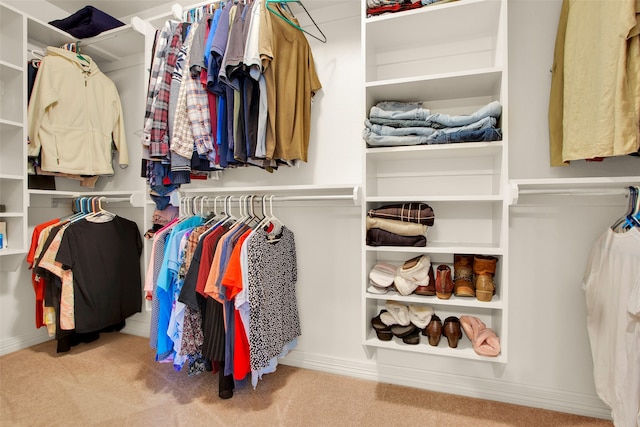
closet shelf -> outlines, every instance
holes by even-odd
[[[516,206],[521,203],[520,196],[527,195],[545,195],[576,196],[625,195],[629,193],[626,187],[631,186],[640,185],[640,176],[628,176],[624,177],[592,177],[570,178],[529,179],[509,180],[509,189],[510,193],[509,202],[510,206]]]
[[[497,256],[504,255],[504,249],[495,245],[483,243],[471,243],[465,242],[463,244],[452,242],[430,242],[427,234],[427,246],[423,247],[393,246],[366,246],[366,252],[389,252],[408,253],[441,254],[464,253],[476,253],[486,255],[492,255]]]
[[[15,249],[8,248],[4,249],[0,249],[0,271],[5,271],[9,272],[16,271],[21,264],[24,263],[24,259],[28,251],[21,249]]]
[[[502,152],[503,141],[496,141],[494,142],[470,142],[450,144],[442,144],[424,145],[393,147],[385,147],[367,148],[365,152],[368,158],[374,159],[379,158],[384,161],[393,160],[410,160],[420,156],[432,158],[467,157],[490,156]]]
[[[134,29],[133,25],[129,24],[106,31],[94,37],[83,39],[78,39],[59,29],[37,19],[28,17],[28,31],[29,41],[39,46],[52,46],[59,47],[67,43],[79,42],[81,51],[89,56],[101,66],[106,62],[116,62],[144,51],[144,36]]]
[[[420,344],[414,345],[405,344],[398,338],[394,338],[390,341],[382,341],[377,338],[373,330],[368,336],[364,343],[367,346],[387,349],[391,349],[450,357],[456,357],[487,362],[506,363],[506,357],[502,355],[491,357],[479,356],[473,350],[470,342],[466,336],[459,340],[457,348],[449,348],[446,337],[442,337],[438,346],[431,346],[428,344],[427,337],[422,337]]]
[[[7,180],[17,180],[21,181],[24,179],[21,175],[5,174],[0,174],[0,179]]]
[[[9,62],[2,60],[0,60],[0,67],[4,67],[8,68],[21,72],[23,71],[23,67],[21,65],[13,64]]]
[[[390,197],[386,196],[368,196],[364,199],[368,202],[389,203],[418,202],[496,202],[501,202],[503,198],[501,195],[451,195],[453,196],[445,195],[414,195],[410,196],[394,196]]]
[[[386,100],[405,101],[425,100],[432,101],[460,98],[487,96],[498,97],[502,76],[502,69],[497,67],[479,69],[394,79],[371,81],[365,84],[369,100],[373,105],[377,102]]]
[[[0,119],[0,128],[3,127],[9,127],[22,128],[25,126],[20,122],[4,119]]]
[[[24,214],[20,212],[0,212],[0,218],[10,218],[14,217],[16,218],[20,218],[24,216]]]
[[[365,298],[375,300],[392,300],[407,303],[425,304],[431,306],[467,307],[490,310],[503,309],[503,304],[498,295],[494,295],[491,302],[480,302],[475,299],[477,298],[463,298],[452,296],[449,300],[440,299],[435,296],[421,296],[417,295],[401,296],[398,292],[392,291],[386,294],[375,294],[367,293]]]

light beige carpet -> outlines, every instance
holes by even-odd
[[[0,357],[0,426],[306,426],[537,426],[612,426],[612,422],[531,408],[456,396],[379,383],[280,365],[275,373],[265,375],[255,391],[249,384],[235,391],[233,399],[221,400],[218,396],[218,377],[210,373],[188,378],[186,371],[176,372],[171,365],[156,363],[147,339],[119,333],[107,333],[94,342],[73,347],[69,353],[56,354],[56,342],[50,341]]]

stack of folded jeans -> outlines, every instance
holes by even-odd
[[[431,207],[425,203],[403,203],[401,204],[386,205],[379,208],[369,210],[367,215],[366,224],[367,231],[366,236],[366,244],[372,246],[405,246],[422,247],[426,246],[426,234],[429,226],[433,226],[435,216]]]
[[[423,108],[420,102],[383,101],[373,106],[370,111],[369,118],[365,120],[365,128],[363,132],[363,138],[368,146],[374,147],[389,146],[406,146],[426,144],[441,144],[466,142],[497,141],[502,139],[501,129],[496,127],[502,111],[502,105],[497,101],[493,101],[482,107],[470,115],[452,115],[441,113],[433,113],[429,110]]]

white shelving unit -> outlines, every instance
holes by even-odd
[[[26,102],[23,90],[26,86],[26,76],[24,55],[26,51],[26,20],[24,16],[12,9],[0,4],[0,204],[4,205],[4,210],[0,212],[0,221],[6,223],[7,233],[4,237],[4,248],[0,248],[0,266],[2,270],[14,270],[22,257],[27,252],[26,185],[26,163],[18,160],[26,159]]]
[[[363,2],[362,42],[365,67],[365,115],[379,101],[419,101],[431,111],[452,114],[469,114],[492,101],[500,101],[503,109],[499,125],[503,133],[503,141],[393,147],[364,148],[363,219],[370,209],[393,203],[422,202],[433,207],[436,222],[427,232],[427,247],[370,247],[363,241],[362,282],[363,320],[362,333],[364,345],[373,348],[415,352],[441,356],[503,363],[507,363],[508,253],[508,219],[509,215],[507,102],[507,0],[461,0],[397,13],[366,17],[366,2]],[[403,296],[395,292],[379,295],[366,292],[369,272],[377,262],[384,261],[398,265],[420,254],[430,255],[432,265],[447,264],[453,269],[454,254],[494,255],[498,260],[495,277],[496,293],[490,302],[452,296],[449,300],[415,295]],[[419,345],[409,345],[394,337],[390,342],[378,340],[369,320],[384,308],[386,300],[431,306],[442,321],[449,316],[473,315],[495,330],[501,341],[501,354],[496,357],[483,357],[476,354],[467,338],[463,337],[457,348],[449,348],[445,336],[435,348],[423,336]]]
[[[33,206],[32,197],[38,198],[36,205],[51,206],[51,201],[45,203],[43,199],[52,199],[56,197],[70,197],[69,194],[104,196],[115,194],[135,194],[138,187],[142,196],[145,185],[126,184],[126,190],[121,183],[108,191],[54,191],[48,192],[28,191],[27,178],[27,65],[30,58],[29,49],[44,50],[48,46],[61,46],[66,43],[79,42],[73,36],[7,5],[0,1],[0,204],[5,206],[4,212],[0,212],[0,221],[7,222],[7,248],[0,250],[1,269],[6,272],[17,269],[28,250],[29,208]],[[80,41],[81,51],[93,59],[103,72],[114,71],[140,62],[140,56],[144,51],[144,36],[129,24]],[[130,200],[138,206],[144,206],[137,195]]]

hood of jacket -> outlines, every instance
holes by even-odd
[[[85,54],[79,55],[77,53],[60,48],[48,46],[46,50],[47,50],[46,54],[49,55],[61,57],[67,60],[79,69],[84,72],[88,72],[89,75],[94,75],[100,71],[96,63],[93,61],[91,57]],[[80,58],[84,58],[84,60]]]

